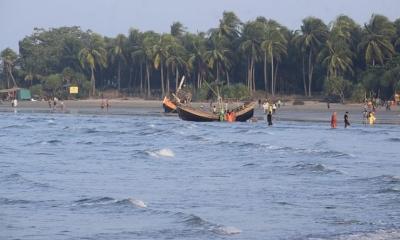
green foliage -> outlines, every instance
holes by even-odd
[[[32,96],[35,98],[39,97],[40,98],[44,97],[45,95],[41,84],[38,84],[31,86],[30,89]]]
[[[43,82],[43,90],[49,94],[56,94],[54,75],[62,74],[62,84],[79,84],[81,97],[88,96],[87,89],[92,96],[96,96],[96,89],[115,88],[125,93],[151,97],[150,95],[176,91],[176,83],[183,75],[187,78],[185,83],[192,86],[200,99],[211,98],[210,91],[201,87],[204,80],[225,82],[230,87],[224,90],[227,97],[240,97],[254,95],[258,91],[282,94],[296,94],[303,93],[310,96],[312,92],[320,93],[325,90],[337,95],[337,88],[324,83],[324,78],[345,79],[354,85],[359,84],[352,90],[365,89],[367,95],[387,99],[391,97],[398,86],[400,43],[400,18],[393,22],[381,15],[373,15],[368,23],[361,26],[348,16],[340,15],[327,26],[320,18],[306,17],[298,31],[292,31],[274,20],[260,17],[244,23],[232,12],[224,12],[218,24],[207,32],[188,33],[181,22],[174,22],[171,26],[171,32],[161,34],[151,31],[142,32],[136,29],[130,29],[127,36],[120,34],[114,37],[104,37],[89,30],[83,31],[77,26],[45,29],[35,28],[31,35],[24,37],[19,43],[19,55],[10,49],[2,50],[0,87],[31,86]],[[92,87],[87,88],[89,78]],[[236,90],[236,84],[243,84]]]
[[[326,78],[324,85],[325,94],[329,96],[333,96],[340,97],[342,103],[344,103],[345,97],[349,95],[350,91],[352,85],[350,81],[347,80],[342,77],[329,77],[331,78]]]
[[[363,85],[359,83],[360,84],[356,84],[353,88],[352,95],[351,94],[351,99],[356,102],[360,102],[358,103],[364,102],[365,99],[365,95],[366,91]]]
[[[248,88],[243,84],[233,84],[235,85],[225,86],[222,89],[222,96],[225,98],[231,98],[241,100],[247,99],[250,97],[250,93]]]
[[[51,74],[42,80],[42,82],[43,90],[47,92],[50,96],[60,96],[62,92],[62,87],[63,79],[61,74]]]

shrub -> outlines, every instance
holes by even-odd
[[[43,91],[42,86],[41,84],[37,84],[30,87],[30,89],[31,93],[34,98],[42,98],[44,95]]]

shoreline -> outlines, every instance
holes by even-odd
[[[109,99],[110,107],[108,111],[100,108],[102,99],[89,99],[87,100],[68,100],[64,101],[64,110],[62,111],[60,107],[61,100],[58,102],[56,110],[49,108],[47,101],[20,101],[16,108],[11,107],[11,102],[0,102],[0,112],[38,113],[49,114],[49,113],[66,114],[101,115],[106,115],[165,116],[178,116],[175,114],[165,114],[162,105],[162,101],[158,100],[128,99]],[[332,112],[336,111],[338,115],[338,122],[342,122],[342,117],[347,110],[350,115],[350,121],[354,123],[358,123],[362,124],[362,118],[363,104],[353,104],[355,103],[345,104],[331,103],[328,110],[326,103],[314,101],[304,101],[304,105],[292,105],[292,102],[288,102],[284,105],[277,109],[277,113],[273,115],[274,122],[284,121],[305,122],[329,122]],[[376,124],[387,124],[400,125],[400,106],[393,106],[391,111],[387,111],[382,107],[377,109],[376,115],[377,119]],[[263,108],[256,105],[254,116],[259,120],[264,120]],[[192,105],[196,107],[204,106],[205,110],[209,108],[209,102],[193,102]]]

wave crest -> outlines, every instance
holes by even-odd
[[[167,148],[165,148],[155,151],[147,151],[147,154],[153,157],[167,157],[171,158],[176,156],[175,155],[173,151],[171,149]]]

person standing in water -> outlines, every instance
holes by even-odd
[[[349,116],[349,112],[346,111],[345,115],[344,116],[344,126],[346,129],[349,125],[350,127]]]
[[[333,112],[332,116],[331,117],[331,128],[336,128],[337,126],[337,121],[336,112]]]
[[[267,115],[267,118],[268,126],[272,126],[273,125],[272,120],[272,113],[270,110]]]

